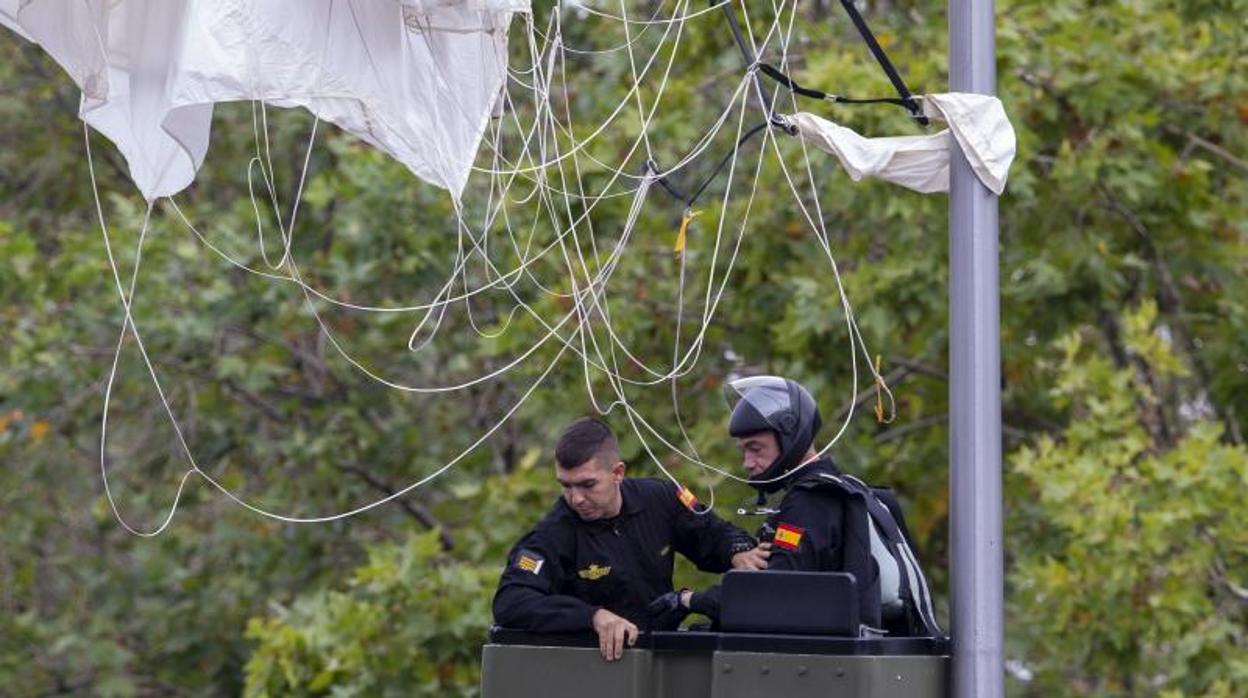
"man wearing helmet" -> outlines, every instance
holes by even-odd
[[[728,429],[737,442],[750,483],[759,490],[760,506],[769,494],[784,491],[778,509],[771,510],[759,533],[759,538],[772,543],[768,569],[841,572],[853,573],[857,586],[860,622],[896,634],[938,635],[926,583],[914,557],[899,505],[889,491],[872,488],[839,470],[829,457],[818,455],[813,444],[822,423],[818,408],[810,393],[796,381],[774,376],[756,376],[733,381],[727,386],[734,405]]]

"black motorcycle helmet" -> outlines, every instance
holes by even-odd
[[[755,376],[731,381],[725,387],[725,393],[733,407],[729,428],[730,436],[742,438],[765,431],[772,431],[777,438],[780,454],[765,471],[750,479],[750,483],[764,493],[772,493],[784,487],[782,477],[799,464],[812,445],[822,423],[818,407],[810,393],[796,381],[775,376]]]

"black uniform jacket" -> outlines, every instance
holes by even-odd
[[[622,483],[622,513],[610,520],[583,521],[561,498],[543,520],[512,548],[492,605],[497,625],[537,632],[580,632],[592,629],[592,614],[603,607],[637,624],[642,629],[649,628],[647,605],[657,597],[672,590],[673,555],[679,552],[704,571],[720,573],[730,569],[733,554],[753,548],[756,542],[745,532],[709,513],[696,514],[681,501],[678,488],[670,482],[648,479],[625,479]]]
[[[871,554],[869,519],[865,503],[860,496],[855,495],[821,477],[821,473],[839,476],[839,472],[830,459],[820,458],[793,474],[788,482],[777,513],[770,516],[759,531],[759,539],[772,542],[769,570],[831,571],[852,573],[857,583],[861,623],[880,628],[880,614],[878,566]]]

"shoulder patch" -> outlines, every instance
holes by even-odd
[[[691,511],[694,511],[698,504],[698,501],[695,495],[689,490],[682,485],[677,488],[677,497],[681,504]]]
[[[595,564],[591,564],[586,568],[578,571],[578,576],[583,579],[591,581],[595,581],[604,577],[611,573],[611,566],[602,566]]]
[[[545,562],[544,558],[529,550],[521,550],[517,556],[515,563],[516,568],[535,575],[539,574]]]
[[[789,550],[796,550],[800,545],[804,532],[804,528],[798,527],[785,523],[778,523],[773,539],[773,543],[777,546]]]

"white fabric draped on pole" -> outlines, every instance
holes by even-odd
[[[459,195],[464,187],[484,131],[506,81],[508,26],[514,12],[528,12],[530,0],[0,0],[0,23],[41,46],[66,71],[83,92],[79,116],[112,141],[126,158],[133,180],[147,200],[178,193],[192,182],[207,150],[214,102],[258,99],[280,107],[303,107],[389,154],[421,178]]]
[[[967,93],[928,94],[922,98],[924,114],[930,118],[947,122],[949,129],[927,135],[868,138],[826,119],[804,112],[790,117],[801,138],[820,149],[836,155],[854,182],[869,177],[883,179],[922,193],[947,192],[949,188],[949,153],[954,144],[962,149],[977,176],[988,189],[999,195],[1003,192],[1011,164],[1016,152],[1016,136],[1001,103],[996,97]]]

